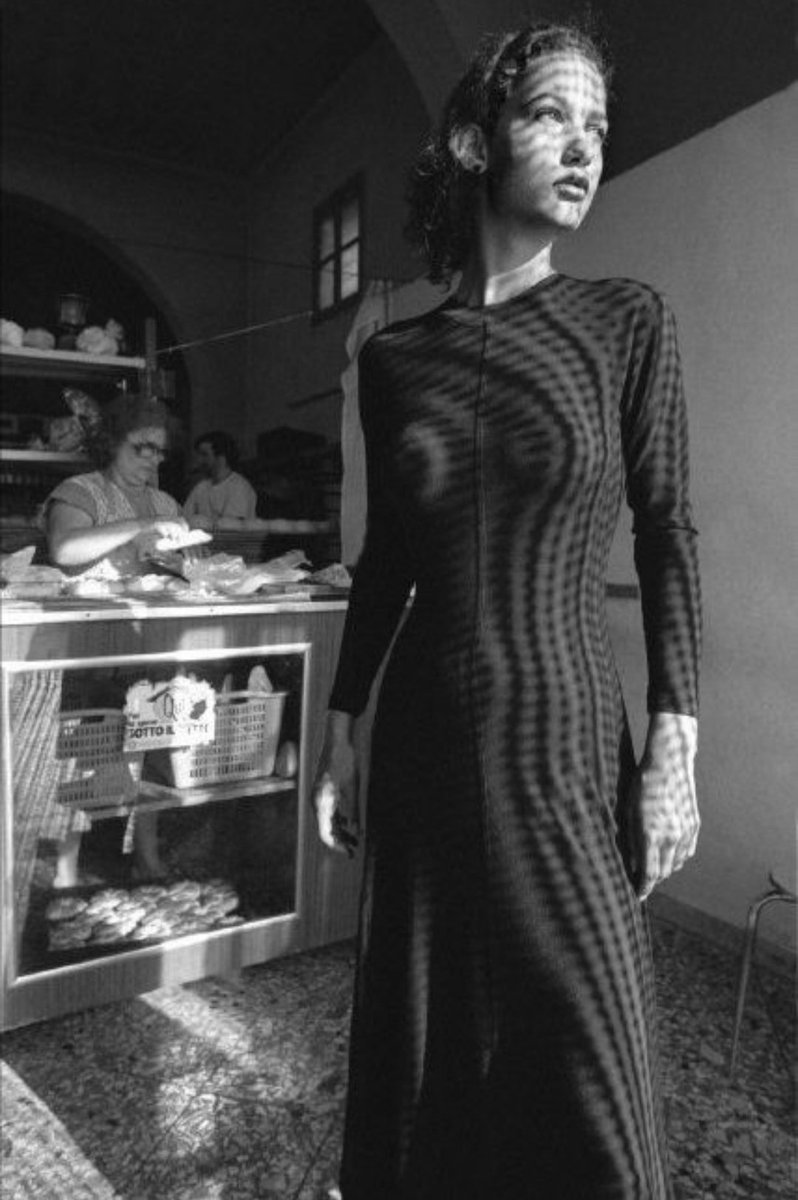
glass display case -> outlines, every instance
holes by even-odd
[[[14,872],[16,973],[20,975],[151,946],[170,940],[297,912],[298,780],[306,651],[215,654],[200,651],[181,661],[178,675],[172,656],[27,668],[11,673],[9,701],[12,718],[12,823],[15,834]],[[155,699],[151,720],[135,724],[128,698],[143,686]],[[201,728],[208,740],[186,745],[179,731]],[[174,681],[186,680],[188,696],[175,695]],[[181,706],[195,721],[181,726]]]
[[[357,921],[358,867],[321,848],[307,800],[345,609],[342,603],[265,604],[252,601],[215,605],[73,603],[71,612],[55,601],[3,611],[2,700],[2,1024],[5,1028],[174,983],[232,970],[353,934]]]

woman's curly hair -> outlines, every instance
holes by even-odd
[[[101,420],[97,429],[86,438],[88,452],[99,468],[105,468],[113,462],[119,447],[126,439],[130,433],[142,428],[162,428],[166,431],[169,444],[174,444],[178,435],[179,425],[166,404],[157,398],[122,391],[103,407]]]
[[[405,232],[427,260],[429,281],[448,283],[453,273],[463,268],[471,246],[480,176],[466,170],[453,155],[449,143],[456,129],[476,123],[490,139],[501,110],[514,85],[534,60],[548,53],[576,52],[598,69],[609,91],[612,68],[600,38],[587,19],[571,23],[535,22],[518,31],[486,35],[480,43],[469,66],[446,103],[439,127],[432,133],[411,170],[408,193],[409,217]]]

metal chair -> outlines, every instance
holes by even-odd
[[[769,876],[770,888],[752,902],[748,911],[743,951],[739,975],[736,1006],[728,1068],[730,1078],[735,1070],[746,995],[758,930],[759,919],[764,908],[773,903],[780,902],[795,905],[798,901],[798,896],[794,890],[785,884],[775,871],[770,871]]]

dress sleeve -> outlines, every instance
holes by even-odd
[[[81,476],[74,476],[62,480],[47,497],[44,506],[45,518],[53,503],[58,502],[63,503],[78,509],[88,515],[94,525],[99,524],[99,515],[97,503],[91,488],[83,483]]]
[[[354,572],[337,671],[329,703],[330,708],[359,715],[366,707],[373,682],[401,618],[414,580],[412,564],[403,527],[391,498],[388,479],[385,432],[381,419],[381,407],[389,402],[388,396],[380,395],[370,347],[365,346],[359,357],[359,402],[366,454],[367,514],[364,544]]]
[[[651,300],[636,324],[633,356],[621,417],[628,503],[634,515],[635,564],[640,585],[648,668],[647,711],[698,715],[698,674],[701,634],[701,597],[696,540],[689,494],[688,428],[674,315],[662,297],[651,292]]]

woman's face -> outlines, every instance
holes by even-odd
[[[589,210],[598,187],[603,165],[603,146],[607,135],[606,88],[597,68],[577,52],[557,52],[536,60],[519,80],[502,108],[488,151],[487,197],[491,214],[521,231],[527,230],[548,235],[577,229]]]
[[[157,481],[157,469],[161,461],[166,457],[167,447],[167,431],[161,426],[149,426],[136,429],[127,434],[126,438],[118,445],[114,459],[113,466],[124,482],[132,486],[143,486]]]

